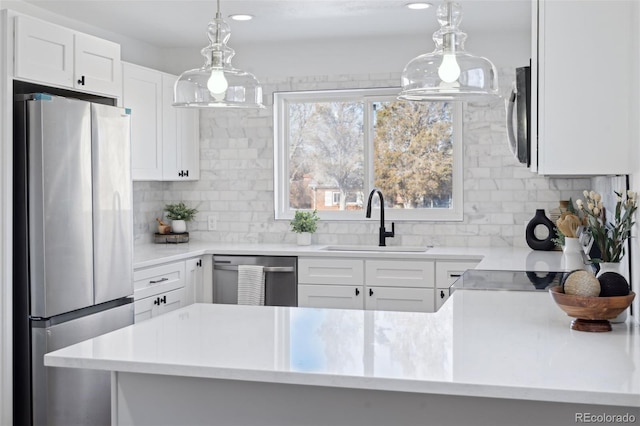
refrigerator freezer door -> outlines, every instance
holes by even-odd
[[[27,101],[28,121],[27,140],[29,157],[28,176],[28,213],[30,226],[29,237],[31,316],[46,318],[93,304],[93,279],[91,149],[91,125],[90,104],[82,101],[45,95],[43,100]]]
[[[131,175],[130,118],[123,109],[97,104],[91,104],[92,128],[93,177],[94,241],[94,283],[96,304],[133,294],[133,221]]]
[[[33,425],[110,425],[110,385],[110,373],[105,371],[64,368],[45,367],[43,363],[44,354],[133,324],[134,314],[134,306],[132,302],[111,309],[45,328],[32,327],[33,351],[32,355],[33,381]]]

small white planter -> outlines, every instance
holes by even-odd
[[[303,232],[301,233],[297,233],[297,244],[303,246],[309,245],[311,244],[311,240],[312,234],[308,232]]]
[[[187,228],[186,227],[186,222],[183,220],[172,220],[172,232],[175,233],[185,233]]]

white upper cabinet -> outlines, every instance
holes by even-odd
[[[630,116],[635,100],[629,89],[634,86],[634,39],[638,37],[633,26],[633,1],[610,1],[534,0],[533,21],[532,96],[532,169],[542,175],[593,175],[626,174],[631,172],[632,125],[636,120]]]
[[[65,28],[37,19],[25,16],[15,16],[15,52],[14,73],[16,78],[54,86],[115,97],[121,96],[122,82],[120,56],[120,46],[115,43]]]
[[[163,180],[198,180],[200,172],[199,161],[199,144],[198,115],[197,110],[173,107],[173,88],[178,76],[162,73],[163,98]]]
[[[162,180],[162,86],[162,78],[159,72],[128,63],[123,63],[123,106],[131,110],[132,180]]]
[[[76,33],[74,37],[74,47],[75,77],[74,87],[77,89],[85,89],[93,92],[110,94],[116,96],[120,96],[122,85],[122,70],[120,58],[120,45],[99,38],[84,34]]]
[[[148,68],[128,63],[123,63],[123,106],[131,109],[132,137],[132,180],[156,180],[161,181],[198,180],[200,174],[199,155],[198,110],[173,107],[173,84],[178,77]]]

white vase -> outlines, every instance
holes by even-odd
[[[614,272],[623,275],[621,272],[621,264],[618,262],[604,262],[598,264],[600,269],[595,277],[599,277],[603,274],[607,272]],[[624,323],[628,317],[627,313],[628,309],[621,313],[615,318],[609,321],[612,323]]]
[[[311,244],[311,238],[312,234],[308,232],[300,232],[302,233],[297,233],[297,244],[302,246]]]
[[[183,220],[172,220],[172,232],[175,233],[185,233],[186,231],[186,222]]]
[[[563,247],[562,268],[566,271],[572,271],[582,269],[584,269],[585,265],[583,259],[583,251],[582,246],[578,238],[571,238],[565,237],[565,243]]]

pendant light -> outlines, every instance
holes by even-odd
[[[462,18],[462,9],[458,3],[447,1],[438,7],[436,14],[441,28],[432,35],[436,46],[433,52],[421,55],[411,60],[404,68],[401,79],[402,91],[397,98],[412,101],[420,101],[475,100],[498,95],[497,71],[494,65],[486,58],[472,55],[464,50],[464,45],[467,35],[458,28]]]
[[[230,37],[230,27],[220,14],[220,0],[217,0],[217,12],[214,20],[208,24],[208,31],[209,45],[202,49],[201,53],[205,58],[205,63],[202,68],[189,70],[181,74],[174,86],[174,101],[173,106],[179,107],[202,108],[264,108],[262,101],[262,87],[253,74],[233,67],[230,62],[236,51],[226,45]]]

